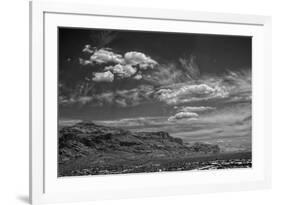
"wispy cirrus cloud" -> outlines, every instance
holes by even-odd
[[[184,55],[177,60],[172,62],[166,63],[159,63],[157,67],[154,69],[152,74],[148,76],[145,76],[146,80],[156,85],[168,85],[182,83],[191,82],[200,78],[200,72],[199,67],[196,62],[196,57],[193,55],[189,55],[191,56]]]
[[[186,81],[189,79],[188,78],[182,70],[178,69],[176,64],[172,63],[168,64],[160,64],[154,69],[152,73],[144,76],[144,79],[149,82],[155,85],[161,85],[159,86],[165,85],[169,85],[177,83],[181,83]]]
[[[174,106],[176,109],[176,114],[170,117],[170,119],[175,120],[187,119],[191,117],[199,118],[202,112],[210,111],[216,109],[216,107],[205,106],[209,104],[220,106],[231,103],[246,103],[251,101],[251,72],[239,72],[235,73],[230,71],[224,75],[218,76],[204,76],[200,79],[185,83],[179,83],[168,86],[164,86],[157,91],[156,92],[156,98],[160,101],[165,103],[170,106]],[[193,114],[190,115],[190,113],[194,113],[198,116],[192,116]]]
[[[118,107],[130,107],[137,106],[143,103],[152,102],[159,102],[165,104],[176,112],[193,112],[199,114],[202,112],[209,111],[216,109],[214,105],[218,104],[242,102],[249,102],[251,99],[251,82],[244,82],[243,77],[239,77],[238,81],[242,81],[238,83],[235,80],[230,82],[223,77],[214,79],[210,77],[211,78],[202,79],[195,81],[188,81],[184,83],[178,83],[167,86],[158,86],[143,84],[131,89],[120,89],[104,91],[100,93],[95,92],[94,95],[85,96],[77,94],[68,99],[63,97],[60,101],[63,104],[75,104],[90,105],[94,107],[99,107],[105,105],[115,105]],[[122,77],[125,75],[130,75],[134,73],[134,69],[130,70],[129,66],[127,71],[123,68],[110,67],[111,72],[109,71],[98,73],[95,74],[93,81],[98,82],[112,82],[115,76],[112,72],[123,72]],[[211,102],[212,106],[208,106],[209,102]]]
[[[153,86],[145,85],[141,85],[136,88],[132,89],[128,89],[111,91],[104,92],[95,94],[96,95],[88,96],[79,96],[68,99],[61,97],[59,100],[60,104],[65,105],[88,105],[94,107],[110,106],[125,107],[132,107],[137,106],[143,103],[149,102],[154,100],[154,88]]]

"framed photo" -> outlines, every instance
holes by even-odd
[[[32,204],[135,197],[170,195],[226,191],[234,191],[271,187],[271,81],[271,17],[259,16],[142,8],[109,7],[94,5],[41,2],[36,1],[30,4],[30,59],[30,110],[30,199]]]

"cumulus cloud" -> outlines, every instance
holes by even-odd
[[[178,112],[180,113],[176,113],[175,115],[168,118],[168,121],[171,121],[185,119],[195,119],[200,116],[196,113],[192,112]]]
[[[106,72],[107,71],[111,71],[114,75],[115,73],[118,77],[122,78],[126,78],[130,77],[135,74],[137,70],[135,69],[137,68],[135,68],[130,65],[126,65],[116,64],[118,65],[110,66],[105,67]]]
[[[132,79],[138,80],[143,79],[143,75],[144,75],[142,71],[154,68],[158,63],[154,60],[148,56],[143,53],[134,51],[127,52],[123,55],[114,52],[109,48],[102,48],[98,50],[90,45],[86,45],[82,51],[82,52],[88,54],[86,58],[87,59],[79,58],[80,65],[85,66],[96,66],[94,65],[104,66],[102,71],[108,71],[115,75],[117,78],[122,79],[132,77]],[[111,82],[115,79],[108,73],[104,74],[97,74],[98,77],[93,78],[93,82]],[[106,77],[103,75],[107,75]]]
[[[123,57],[121,54],[114,53],[113,51],[112,51],[108,49],[102,48],[98,50],[94,50],[97,48],[92,48],[91,45],[85,45],[84,49],[81,51],[83,52],[91,55],[89,59],[82,59],[80,60],[80,64],[85,65],[93,64],[94,63],[101,64],[105,64],[112,63],[126,65],[136,66],[138,65],[141,70],[145,70],[149,68],[154,68],[155,65],[157,65],[157,62],[148,56],[147,56],[143,53],[134,51],[126,52]]]
[[[114,52],[107,50],[103,49],[99,49],[91,55],[90,60],[90,61],[94,62],[98,64],[111,63],[119,63],[117,64],[123,63],[124,59],[123,59],[122,55],[114,53]]]
[[[157,63],[157,62],[144,54],[140,52],[130,51],[132,52],[129,52],[125,53],[124,58],[126,64],[133,65],[139,65],[141,69],[146,70],[144,69],[153,68]]]
[[[95,82],[112,82],[114,79],[114,75],[109,71],[105,71],[107,72],[99,72],[93,73],[93,78],[91,79]]]

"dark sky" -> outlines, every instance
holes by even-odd
[[[139,51],[145,53],[153,58],[162,62],[167,62],[178,59],[182,54],[193,54],[197,56],[197,61],[200,67],[201,72],[217,73],[222,72],[227,68],[232,70],[239,69],[246,67],[251,67],[251,60],[252,52],[251,37],[231,36],[214,35],[169,33],[163,32],[126,31],[121,31],[117,31],[117,38],[107,46],[122,53],[129,51]],[[85,44],[93,44],[93,43],[90,37],[92,32],[99,32],[99,30],[85,29],[59,28],[59,40],[60,58],[61,62],[65,59],[69,57],[75,58],[81,54],[81,51]],[[65,69],[62,66],[61,69]]]
[[[164,32],[128,31],[115,30],[115,38],[105,46],[112,49],[116,53],[123,54],[130,51],[135,51],[143,53],[162,64],[177,62],[179,58],[184,55],[188,56],[192,54],[196,56],[196,62],[199,67],[201,75],[208,74],[220,75],[224,73],[228,70],[234,71],[247,70],[251,69],[252,59],[252,37],[193,34],[168,33]],[[59,28],[58,34],[59,38],[59,82],[64,84],[64,90],[68,90],[68,92],[78,92],[73,90],[79,81],[91,72],[94,70],[79,67],[78,59],[83,56],[82,50],[86,44],[95,45],[95,39],[91,36],[96,36],[104,30],[91,29],[69,28]],[[152,102],[150,105],[142,104],[136,107],[116,108],[116,106],[107,107],[103,109],[89,106],[67,107],[61,105],[60,111],[63,116],[75,118],[79,118],[82,116],[87,116],[91,119],[93,115],[99,118],[117,118],[121,116],[125,117],[129,115],[139,116],[148,106],[152,108],[147,111],[153,115],[166,114],[165,107],[160,105],[159,102]],[[107,84],[100,83],[95,85],[95,88],[108,86],[108,90],[112,89],[117,83]],[[140,86],[134,81],[130,88]],[[129,85],[131,82],[127,80],[124,84]]]

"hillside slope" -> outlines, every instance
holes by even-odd
[[[111,173],[121,173],[130,168],[142,167],[143,171],[150,171],[149,169],[157,164],[171,160],[176,160],[183,159],[195,153],[201,155],[219,152],[219,147],[216,145],[197,143],[191,145],[184,143],[181,139],[172,137],[167,132],[132,132],[118,128],[108,127],[99,125],[89,122],[82,122],[73,126],[61,128],[59,135],[59,176],[107,173],[107,171]],[[84,174],[82,170],[87,171]]]

